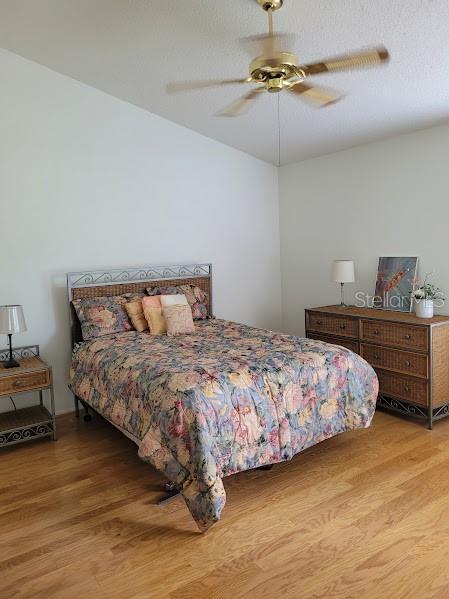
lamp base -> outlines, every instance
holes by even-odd
[[[9,348],[9,359],[3,362],[4,368],[8,368],[6,369],[18,367],[21,365],[13,358],[12,341],[12,334],[8,332]]]
[[[17,361],[13,359],[9,359],[9,360],[3,362],[4,369],[5,368],[11,368],[20,367],[20,365]]]

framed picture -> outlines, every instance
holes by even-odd
[[[380,257],[379,261],[375,292],[374,307],[398,311],[410,312],[412,307],[411,292],[414,288],[416,277],[418,257]]]

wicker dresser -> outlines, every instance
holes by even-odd
[[[414,314],[355,307],[325,306],[306,311],[306,337],[341,345],[361,355],[374,367],[378,375],[380,388],[378,402],[378,406],[415,417],[425,418],[430,429],[433,421],[449,414],[449,316],[436,316],[431,319],[417,318]]]

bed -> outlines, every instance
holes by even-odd
[[[369,427],[375,410],[378,388],[377,377],[368,363],[348,349],[318,341],[260,329],[212,317],[212,265],[179,266],[73,273],[68,274],[69,299],[143,291],[146,287],[168,281],[174,285],[192,282],[210,295],[208,319],[196,322],[195,333],[177,337],[159,336],[129,331],[85,341],[81,340],[76,315],[72,314],[73,350],[70,374],[70,387],[76,398],[100,414],[137,444],[139,457],[150,463],[180,489],[188,508],[202,532],[219,520],[226,498],[222,479],[235,473],[288,460],[306,448],[345,431]]]

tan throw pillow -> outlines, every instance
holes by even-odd
[[[167,336],[173,336],[190,333],[194,333],[195,329],[192,315],[192,311],[189,305],[174,305],[163,308],[163,314],[165,318],[167,329]]]
[[[125,304],[125,308],[131,321],[133,326],[138,332],[142,332],[148,329],[148,324],[145,318],[143,311],[142,301],[136,301]]]
[[[167,333],[167,328],[166,321],[162,312],[162,308],[158,307],[149,307],[144,309],[144,315],[148,323],[151,335],[161,335]]]

